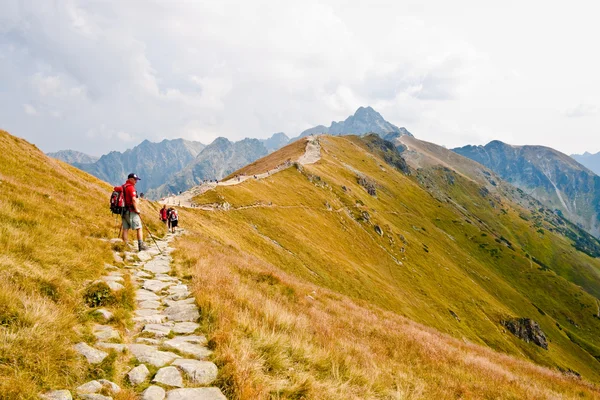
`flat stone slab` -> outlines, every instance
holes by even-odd
[[[141,301],[159,301],[160,297],[154,293],[154,292],[143,289],[139,289],[135,292],[136,296],[136,300]]]
[[[183,284],[178,284],[180,285],[175,285],[169,288],[169,293],[172,294],[189,291],[187,285]]]
[[[50,391],[43,394],[40,394],[39,397],[44,400],[72,400],[73,398],[70,391],[68,390],[53,390],[55,391]]]
[[[164,337],[169,335],[172,329],[172,327],[164,324],[146,324],[144,327],[143,332],[145,332],[153,334],[158,337]]]
[[[172,286],[172,283],[168,282],[158,281],[160,280],[148,279],[150,280],[146,280],[142,286],[144,289],[149,290],[155,293],[157,293],[170,286]]]
[[[195,383],[205,385],[209,384],[217,378],[218,372],[218,368],[214,363],[207,361],[202,361],[191,359],[177,359],[171,364],[177,367],[184,371],[184,372],[189,379]]]
[[[120,335],[118,331],[111,326],[101,325],[95,325],[93,328],[93,335],[98,339],[96,340],[105,341],[114,339],[117,340],[121,340]]]
[[[142,309],[135,310],[135,315],[139,317],[143,317],[156,315],[160,315],[160,312],[156,309],[146,309],[142,308]]]
[[[166,394],[164,389],[158,386],[149,386],[142,394],[142,400],[162,400],[164,399]]]
[[[144,265],[143,269],[156,274],[161,273],[167,273],[171,270],[170,263],[169,259],[160,257],[155,257],[153,260],[149,261]]]
[[[138,304],[138,307],[141,309],[158,309],[160,306],[161,308],[161,303],[157,301],[153,300],[146,300],[148,301],[143,301]]]
[[[94,393],[98,392],[102,390],[103,386],[101,383],[96,380],[93,380],[84,384],[83,384],[76,388],[76,392],[79,394],[90,393]]]
[[[147,251],[141,251],[137,253],[138,258],[143,262],[144,262],[148,261],[152,259],[152,255]]]
[[[166,322],[167,318],[165,315],[161,314],[153,314],[155,315],[146,316],[142,316],[131,318],[134,320],[133,321],[142,323],[147,324],[160,324],[164,322]]]
[[[120,264],[124,263],[124,262],[123,258],[119,255],[115,253],[113,255],[114,262],[118,264]]]
[[[193,322],[178,322],[180,323],[175,323],[172,329],[175,333],[180,334],[186,334],[193,333],[201,326],[197,323]]]
[[[156,274],[155,277],[155,279],[165,282],[175,282],[180,283],[179,279],[175,277],[169,275],[163,274]]]
[[[213,353],[209,349],[202,345],[189,342],[190,341],[180,340],[185,337],[177,337],[170,340],[164,341],[163,345],[171,349],[177,350],[183,353],[189,354],[198,359],[203,359],[208,357]]]
[[[166,400],[227,400],[225,396],[222,393],[219,388],[213,387],[208,388],[192,388],[178,389],[170,390],[167,394]]]
[[[170,321],[179,322],[194,322],[200,317],[198,307],[194,304],[183,304],[185,305],[180,305],[168,307],[163,311]]]
[[[114,343],[98,342],[96,345],[101,348],[104,349],[114,350],[118,352],[123,352],[127,349],[127,345],[118,343]]]
[[[141,337],[139,338],[137,338],[136,341],[138,343],[152,345],[157,346],[161,344],[162,343],[161,340],[151,338]]]
[[[152,276],[153,275],[149,273],[141,270],[139,270],[134,272],[134,275],[139,278],[151,278]]]
[[[181,357],[171,352],[166,352],[157,350],[156,348],[148,345],[140,344],[129,344],[129,350],[139,361],[144,363],[148,363],[156,367],[161,367],[167,364],[170,364],[174,360]]]
[[[164,303],[169,307],[181,305],[190,304],[195,304],[195,298],[187,298],[182,300],[178,300],[168,299],[164,300]]]
[[[104,276],[103,275],[102,280],[108,283],[109,282],[116,282],[120,283],[124,282],[124,278],[121,276]]]
[[[142,364],[130,370],[127,374],[129,381],[132,385],[138,385],[145,382],[150,372],[149,371],[145,364]]]
[[[106,352],[96,349],[90,346],[83,342],[82,342],[75,345],[74,348],[77,352],[85,357],[90,364],[96,364],[102,362],[108,355]]]
[[[183,379],[181,373],[176,367],[170,366],[166,367],[160,369],[152,381],[154,383],[158,383],[169,386],[175,387],[179,387],[179,388],[183,387]]]
[[[184,291],[176,293],[175,293],[168,296],[168,299],[173,300],[177,300],[175,301],[186,299],[190,297],[191,295],[192,294],[188,291],[182,292]]]

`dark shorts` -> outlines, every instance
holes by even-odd
[[[171,227],[177,227],[178,225],[178,220],[173,221],[169,222],[171,223]]]

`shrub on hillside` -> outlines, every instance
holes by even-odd
[[[116,303],[116,298],[108,285],[104,282],[96,282],[86,288],[84,295],[84,302],[90,307],[95,307],[104,306]]]

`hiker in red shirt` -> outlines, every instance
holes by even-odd
[[[168,219],[167,216],[167,212],[166,205],[163,205],[162,209],[160,211],[160,217],[161,221],[165,223],[166,224]]]
[[[140,210],[138,197],[135,188],[137,181],[141,179],[134,173],[130,173],[126,182],[123,186],[124,191],[125,207],[126,209],[122,216],[123,236],[123,241],[128,244],[128,231],[132,229],[137,231],[138,248],[140,251],[148,249],[143,242],[142,222],[140,216],[141,210]]]

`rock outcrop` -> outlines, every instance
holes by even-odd
[[[506,327],[509,331],[519,338],[527,342],[531,342],[547,350],[548,348],[548,344],[546,336],[540,327],[538,323],[528,318],[517,318],[508,320],[501,321],[502,325]]]

